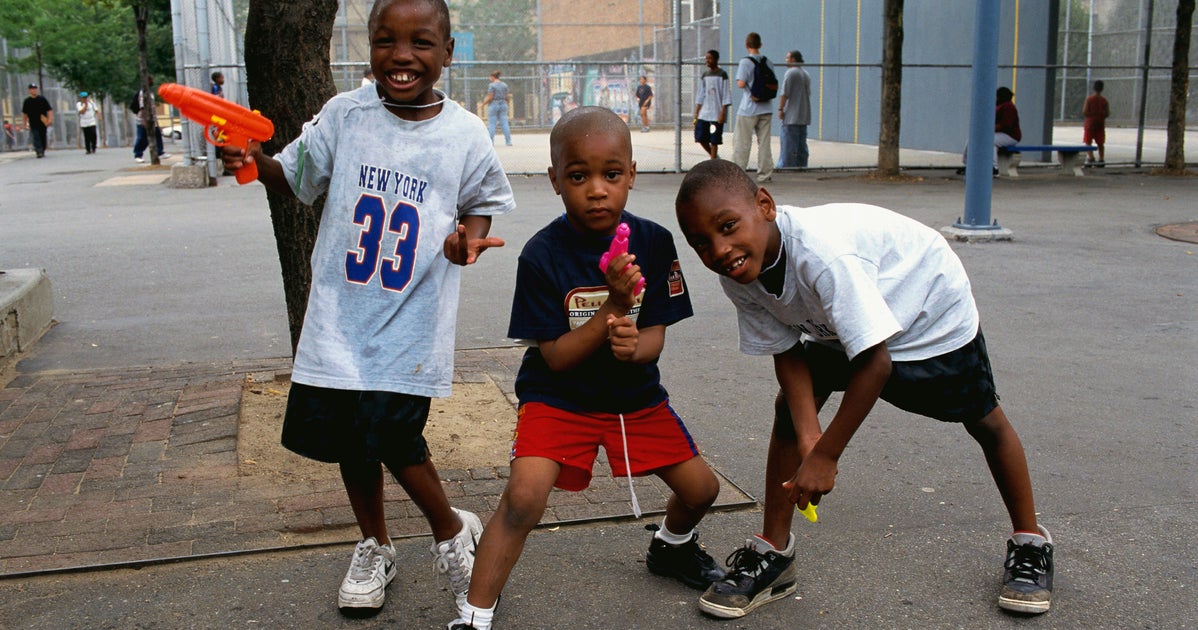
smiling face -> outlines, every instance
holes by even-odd
[[[379,90],[390,101],[403,105],[428,105],[440,99],[432,90],[443,69],[451,64],[455,41],[450,36],[447,10],[441,11],[440,0],[395,0],[388,3],[378,3],[370,21],[371,68]],[[440,109],[407,109],[400,107],[389,110],[404,119],[422,119],[434,116]]]
[[[614,235],[636,176],[636,165],[632,158],[631,137],[626,124],[607,109],[589,107],[572,111],[558,123],[551,135],[551,166],[548,172],[555,192],[562,197],[568,220],[577,230],[607,236]]]
[[[764,267],[774,262],[778,255],[781,237],[775,223],[776,207],[771,195],[763,188],[753,189],[751,181],[746,187],[738,181],[732,182],[713,180],[688,190],[685,180],[675,208],[680,228],[687,241],[707,268],[744,285],[756,280]]]

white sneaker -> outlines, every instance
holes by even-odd
[[[134,160],[138,163],[144,163],[145,161],[145,159],[141,157],[135,157]]]
[[[169,153],[163,153],[159,154],[159,159],[165,159],[170,157],[172,155]]]
[[[476,543],[483,530],[480,519],[472,512],[451,508],[459,517],[463,524],[462,529],[449,540],[433,543],[430,550],[434,558],[434,568],[438,573],[446,575],[456,600],[456,607],[460,610],[465,602],[469,587],[475,556]]]
[[[379,545],[373,536],[357,544],[350,566],[341,584],[338,595],[338,608],[380,608],[383,604],[387,585],[393,580],[397,573],[394,561],[395,550],[392,545]]]

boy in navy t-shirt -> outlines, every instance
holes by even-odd
[[[626,213],[625,204],[636,175],[628,126],[607,108],[585,107],[567,113],[552,130],[550,179],[567,211],[531,238],[520,254],[509,336],[530,342],[515,384],[521,405],[512,450],[511,475],[499,504],[480,539],[468,599],[451,628],[489,629],[495,604],[531,530],[539,523],[552,487],[579,492],[588,486],[600,444],[606,449],[614,474],[623,476],[658,475],[672,490],[662,528],[653,536],[646,559],[649,570],[702,590],[724,574],[698,543],[694,529],[718,495],[719,483],[671,406],[657,367],[667,326],[693,314],[671,234],[662,225]],[[621,222],[630,225],[628,252],[615,257],[604,272],[597,265]],[[633,510],[640,515],[634,493]]]

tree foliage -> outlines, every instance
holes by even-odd
[[[530,61],[536,59],[536,0],[465,0],[449,3],[456,16],[454,29],[473,32],[475,61]]]
[[[20,71],[37,72],[39,52],[43,71],[71,90],[85,90],[101,96],[112,95],[123,100],[138,89],[137,35],[130,3],[116,0],[0,0],[0,34],[9,40],[12,66]],[[169,0],[143,0],[150,10],[147,28],[147,59],[151,74],[164,77],[174,77],[174,58]]]

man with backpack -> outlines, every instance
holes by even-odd
[[[749,55],[740,61],[736,75],[737,86],[743,91],[734,132],[734,148],[732,161],[743,169],[747,167],[753,141],[752,136],[756,135],[758,146],[757,183],[770,182],[775,165],[771,148],[771,129],[773,109],[773,99],[777,96],[778,80],[772,65],[766,57],[760,54],[762,44],[760,34],[751,31],[746,38],[745,45]]]

